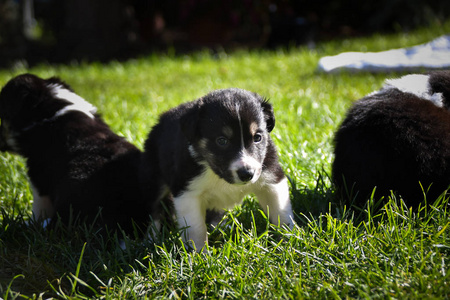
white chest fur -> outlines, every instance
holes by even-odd
[[[184,241],[192,240],[198,251],[207,243],[207,237],[205,221],[206,210],[211,209],[219,210],[231,208],[242,201],[244,196],[253,193],[257,197],[262,208],[269,215],[271,222],[276,224],[280,222],[292,227],[293,223],[293,216],[291,206],[289,199],[289,190],[286,178],[277,183],[267,183],[267,179],[264,174],[254,183],[244,185],[230,184],[224,180],[219,178],[211,169],[207,168],[205,172],[191,181],[185,191],[174,199],[174,205],[176,212],[178,224],[181,228],[188,227],[183,237]]]
[[[190,182],[187,189],[183,194],[189,194],[191,198],[196,199],[200,202],[198,204],[204,209],[229,209],[240,203],[245,195],[250,194],[255,187],[255,184],[239,185],[235,184],[231,184],[220,178],[208,167],[205,172]]]

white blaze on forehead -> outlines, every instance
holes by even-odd
[[[241,145],[241,149],[244,149],[245,147],[243,133],[243,128],[241,119],[240,114],[240,107],[238,103],[237,102],[235,106],[238,119],[240,131],[240,137]]]
[[[85,100],[83,98],[64,87],[58,84],[52,84],[48,86],[52,91],[52,94],[57,98],[62,99],[73,103],[66,106],[57,112],[56,111],[55,117],[61,116],[70,111],[78,111],[83,113],[89,117],[93,119],[96,112],[97,108]]]
[[[442,93],[433,93],[430,86],[429,81],[429,76],[420,74],[410,74],[397,79],[389,79],[385,81],[385,89],[395,88],[405,93],[410,93],[415,95],[420,98],[428,100],[432,102],[437,106],[442,107],[443,105],[443,97]]]

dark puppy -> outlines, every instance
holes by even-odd
[[[428,191],[427,198],[433,202],[450,185],[450,92],[450,71],[434,72],[427,75],[408,75],[398,79],[387,80],[383,88],[356,102],[350,110],[335,136],[335,159],[333,165],[333,180],[341,195],[350,200],[355,199],[354,205],[363,206],[376,186],[376,199],[389,195],[391,190],[402,196],[407,205],[417,207],[424,198],[423,190]]]
[[[34,199],[33,204],[33,216],[37,221],[55,217],[57,213],[64,223],[77,217],[92,222],[101,208],[101,222],[115,229],[118,223],[128,234],[133,231],[134,222],[145,230],[148,223],[149,215],[139,186],[139,167],[141,152],[123,138],[113,133],[96,113],[96,108],[74,93],[68,85],[56,78],[44,80],[28,73],[11,79],[3,88],[0,94],[0,112],[1,124],[0,149],[25,156]]]
[[[151,174],[148,178],[154,178],[146,184],[150,191],[160,190],[153,203],[159,203],[163,198],[172,197],[179,227],[188,227],[185,241],[192,240],[199,251],[207,241],[207,229],[205,223],[206,210],[220,210],[232,207],[241,202],[244,196],[252,193],[256,195],[264,211],[269,213],[270,222],[293,225],[293,215],[289,198],[289,192],[287,180],[279,164],[275,147],[269,135],[276,123],[271,105],[257,94],[238,89],[226,89],[213,92],[195,101],[183,104],[163,114],[158,123],[151,132],[145,144],[144,163]]]

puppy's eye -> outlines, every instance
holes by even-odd
[[[218,137],[216,140],[217,145],[222,146],[222,147],[227,145],[228,143],[228,139],[224,137]]]
[[[261,142],[262,138],[262,135],[258,133],[256,133],[253,138],[254,142],[257,143]]]

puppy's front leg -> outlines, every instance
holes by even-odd
[[[31,188],[33,196],[32,217],[34,221],[39,221],[44,222],[44,227],[46,226],[45,224],[53,217],[55,213],[55,209],[49,196],[41,196],[36,188],[32,185],[31,184]]]
[[[280,182],[274,184],[270,183],[262,186],[254,192],[264,212],[269,214],[269,218],[272,223],[276,225],[280,222],[281,224],[285,224],[292,229],[294,224],[293,214],[290,200],[288,183],[287,182],[287,178],[283,178]]]
[[[203,247],[207,242],[207,230],[205,222],[205,216],[206,212],[204,208],[202,207],[200,199],[196,196],[190,193],[186,193],[174,198],[174,204],[179,228],[187,227],[185,233],[184,231],[182,236],[184,244],[190,244],[199,253]]]

